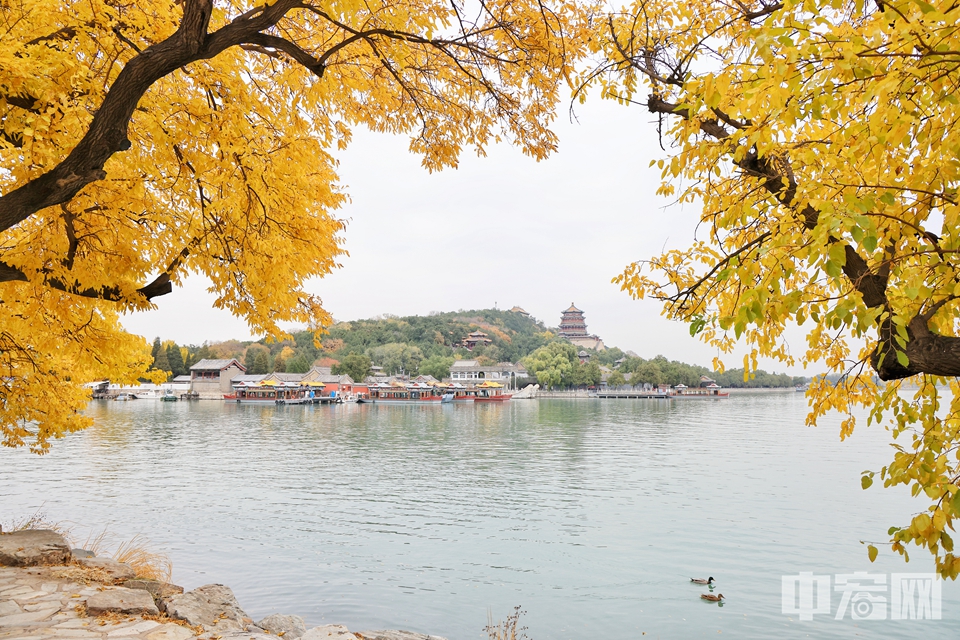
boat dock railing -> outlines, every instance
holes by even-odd
[[[604,391],[598,391],[596,395],[599,398],[634,399],[669,399],[672,397],[669,393],[650,391],[620,390],[608,390]]]

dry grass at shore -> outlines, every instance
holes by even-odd
[[[95,567],[89,567],[76,562],[61,568],[57,568],[52,572],[52,576],[58,579],[67,580],[81,585],[98,584],[113,584],[113,580],[110,574],[103,570]]]
[[[488,635],[489,640],[530,640],[526,633],[527,627],[519,627],[519,621],[521,616],[524,612],[519,605],[514,608],[514,612],[508,616],[506,620],[493,624],[492,612],[488,610],[488,625],[483,629]]]
[[[23,517],[0,523],[0,531],[9,532],[13,532],[31,529],[36,529],[51,530],[59,534],[69,541],[71,539],[72,527],[63,522],[55,521],[50,520],[41,507],[33,515]]]
[[[32,515],[2,523],[0,530],[9,532],[31,529],[51,530],[63,536],[71,547],[78,547],[91,552],[100,557],[108,557],[131,566],[138,577],[163,582],[170,582],[172,574],[172,562],[166,555],[150,550],[150,540],[142,534],[136,534],[130,540],[122,541],[111,551],[115,537],[105,529],[96,534],[91,533],[83,543],[79,545],[74,533],[74,526],[65,522],[51,520],[41,508]],[[75,565],[62,570],[71,574],[62,576],[84,584],[94,582],[109,583],[110,581],[102,571]]]

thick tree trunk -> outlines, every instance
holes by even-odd
[[[908,339],[904,348],[897,345],[894,334],[889,322],[883,324],[880,329],[880,342],[870,358],[871,363],[881,380],[888,381],[901,379],[920,374],[928,374],[942,376],[960,376],[960,338],[943,336],[931,333],[926,328],[924,318],[916,318],[908,330]],[[904,353],[908,359],[908,365],[901,364],[897,355],[898,351]]]

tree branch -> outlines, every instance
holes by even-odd
[[[259,33],[246,37],[243,43],[274,49],[282,51],[320,78],[322,78],[325,68],[324,63],[305,51],[289,40],[275,36]]]
[[[82,139],[63,161],[46,173],[20,186],[0,198],[0,232],[7,230],[42,209],[69,201],[83,188],[92,182],[105,178],[104,165],[113,154],[130,148],[127,130],[132,115],[143,95],[159,79],[196,60],[214,57],[227,48],[238,44],[262,30],[272,26],[297,4],[299,0],[280,0],[265,6],[254,15],[245,14],[211,34],[207,33],[213,0],[183,0],[183,16],[176,32],[165,40],[149,47],[132,58],[119,73]]]
[[[923,373],[946,376],[960,376],[960,338],[934,334],[929,331],[928,323],[933,316],[947,301],[942,301],[923,314],[919,313],[908,323],[906,344],[901,346],[898,340],[902,341],[889,317],[890,308],[886,293],[889,272],[874,273],[864,258],[850,245],[831,235],[830,243],[843,245],[845,258],[842,272],[860,294],[867,307],[884,309],[887,318],[880,323],[878,344],[870,358],[872,364],[882,381],[900,379]],[[808,204],[798,211],[792,207],[798,190],[788,160],[780,158],[763,157],[752,151],[733,163],[748,174],[759,179],[763,187],[778,203],[795,212],[806,230],[814,230],[819,222],[819,211]],[[691,118],[689,110],[670,103],[653,94],[648,99],[647,107],[651,112],[678,116],[687,120]],[[726,139],[731,134],[715,119],[702,119],[697,122],[702,132],[718,140]],[[900,363],[898,352],[906,355],[909,360],[906,366]],[[696,285],[703,285],[705,278]]]

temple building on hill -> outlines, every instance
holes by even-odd
[[[604,350],[605,346],[600,338],[596,335],[588,334],[584,317],[584,312],[575,307],[571,302],[571,306],[566,310],[562,312],[562,316],[558,334],[559,336],[568,340],[575,345],[585,349]]]
[[[461,341],[460,346],[471,351],[477,346],[485,346],[492,343],[487,334],[480,331],[475,331],[468,334],[468,336]]]

